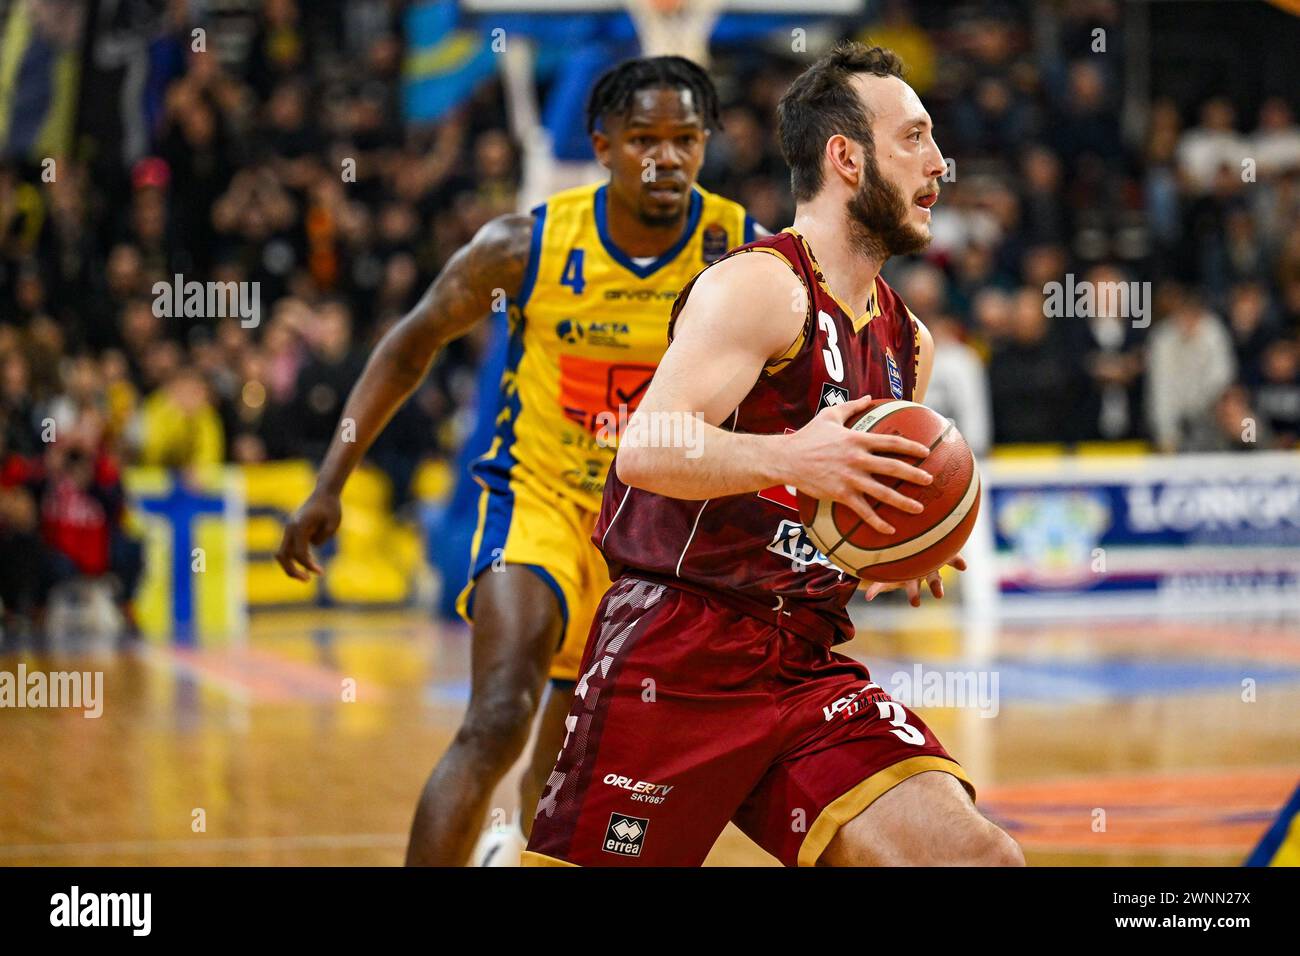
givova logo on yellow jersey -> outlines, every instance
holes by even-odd
[[[556,334],[559,339],[567,344],[574,345],[585,343],[594,346],[621,348],[630,348],[629,344],[622,339],[630,334],[630,328],[627,323],[610,321],[592,321],[585,323],[572,319],[562,319],[556,326]]]

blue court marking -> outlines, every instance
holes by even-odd
[[[433,683],[427,686],[422,696],[422,700],[425,705],[439,705],[464,704],[468,702],[470,695],[470,683],[468,679]]]
[[[1205,691],[1240,692],[1243,679],[1250,678],[1260,683],[1300,682],[1300,668],[1268,666],[1252,660],[1199,662],[1186,660],[1124,659],[1037,662],[994,660],[975,666],[957,659],[909,661],[868,657],[863,659],[877,682],[888,692],[895,672],[906,674],[910,686],[915,664],[921,663],[922,673],[954,671],[997,672],[999,701],[1070,703],[1107,698],[1125,698]]]

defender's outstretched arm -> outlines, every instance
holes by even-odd
[[[354,423],[345,441],[344,429],[337,429],[318,472],[316,489],[287,524],[277,558],[286,575],[306,581],[310,572],[322,573],[311,554],[310,545],[321,545],[336,532],[341,515],[339,497],[346,480],[403,402],[407,399],[427,373],[439,348],[465,333],[488,314],[496,303],[519,292],[527,266],[533,226],[532,216],[512,214],[496,218],[482,227],[471,242],[455,253],[412,310],[380,340],[346,402],[341,419]]]

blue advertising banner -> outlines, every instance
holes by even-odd
[[[1057,604],[1085,597],[1095,610],[1139,601],[1145,609],[1241,609],[1244,598],[1253,610],[1300,608],[1300,456],[1283,453],[1259,453],[1246,455],[1112,458],[990,463],[985,503],[991,517],[998,594],[1003,605]]]

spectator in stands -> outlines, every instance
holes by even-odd
[[[20,326],[27,326],[37,319],[47,317],[45,285],[35,259],[24,260],[18,269],[15,285],[15,303],[14,316]]]
[[[914,268],[901,280],[900,291],[910,309],[920,317],[930,331],[935,343],[934,363],[925,403],[944,416],[952,419],[977,455],[984,455],[991,445],[992,427],[990,416],[987,376],[980,355],[965,342],[962,325],[945,310],[946,280],[941,270],[923,262]]]
[[[1177,246],[1181,231],[1181,201],[1177,153],[1180,136],[1181,120],[1177,106],[1171,99],[1158,99],[1152,106],[1145,148],[1145,165],[1144,200],[1150,228],[1159,256],[1156,266],[1161,269],[1167,268],[1167,256]]]
[[[115,597],[130,630],[134,630],[133,600],[143,568],[142,544],[128,535],[123,525],[125,499],[117,462],[104,443],[103,417],[93,405],[78,407],[76,417],[56,422],[54,438],[33,455],[19,455],[7,446],[5,434],[0,430],[0,601],[4,606],[4,630],[7,635],[31,627],[42,630],[45,610],[54,587],[79,577],[97,578],[111,574]],[[93,373],[84,365],[78,375],[81,387],[89,383]]]
[[[1224,164],[1215,175],[1211,189],[1191,202],[1186,215],[1186,231],[1183,257],[1187,274],[1195,278],[1216,299],[1224,295],[1232,282],[1252,279],[1264,271],[1263,250],[1253,221],[1250,217],[1240,168]]]
[[[89,419],[93,419],[100,434],[104,431],[105,411],[104,405],[105,389],[99,362],[88,354],[80,354],[64,360],[62,372],[62,389],[46,406],[45,413],[54,423],[56,435],[66,435],[72,433]]]
[[[0,622],[0,646],[11,643],[15,635],[30,629],[37,615],[40,599],[40,569],[45,559],[35,498],[31,488],[35,475],[35,461],[14,452],[8,444],[9,426],[4,410],[0,410],[0,602],[3,612]]]
[[[1049,139],[1065,165],[1078,166],[1087,156],[1104,166],[1121,163],[1127,153],[1119,129],[1118,112],[1112,91],[1108,89],[1105,73],[1093,59],[1074,61],[1069,68],[1067,92],[1063,101],[1058,104],[1048,128]]]
[[[925,96],[935,82],[938,63],[938,57],[934,41],[926,31],[916,24],[910,4],[905,0],[886,0],[872,8],[879,11],[879,19],[869,24],[857,37],[858,41],[868,45],[879,45],[896,52],[908,66],[908,81],[920,96]]]
[[[42,536],[47,549],[42,573],[41,604],[47,603],[51,589],[59,584],[78,577],[99,578],[111,574],[115,600],[127,622],[128,632],[135,631],[133,601],[143,569],[143,544],[128,535],[123,526],[125,496],[116,460],[102,448],[95,427],[82,427],[61,441],[52,443],[45,457],[45,473],[40,484],[40,516]]]
[[[164,160],[154,157],[149,157],[139,161],[132,170],[129,205],[118,224],[119,238],[134,245],[139,251],[146,272],[149,276],[170,278],[175,272],[189,272],[192,264],[187,243],[180,241],[172,222],[171,206],[175,198],[171,190],[171,172]]]
[[[1300,220],[1291,224],[1289,232],[1279,252],[1275,272],[1275,278],[1280,294],[1280,302],[1282,313],[1282,330],[1289,335],[1300,335]]]
[[[1009,336],[1011,327],[1011,296],[1000,288],[990,287],[980,291],[971,306],[971,328],[972,342],[978,353],[987,359],[995,348]]]
[[[295,453],[319,461],[339,424],[344,403],[363,366],[362,357],[353,349],[351,316],[346,304],[337,300],[329,300],[316,309],[314,320],[309,327],[311,356],[299,373],[291,413],[295,428]]]
[[[259,94],[265,97],[277,81],[303,73],[310,67],[308,37],[304,29],[296,0],[268,0],[262,6],[260,19],[252,42],[249,73],[251,81]]]
[[[1259,384],[1261,370],[1260,364],[1265,349],[1277,336],[1276,319],[1269,314],[1270,301],[1266,287],[1259,280],[1234,284],[1228,299],[1228,329],[1232,337],[1238,377],[1241,382],[1251,389]]]
[[[293,297],[287,297],[276,303],[271,323],[267,327],[262,346],[267,364],[267,383],[273,401],[286,405],[292,401],[301,370],[308,358],[302,339],[302,333],[312,321],[312,313],[305,303]]]
[[[1203,194],[1211,190],[1222,168],[1226,166],[1240,175],[1242,160],[1250,154],[1249,142],[1235,129],[1235,111],[1230,101],[1224,97],[1215,97],[1206,101],[1201,108],[1199,125],[1186,131],[1180,139],[1177,154],[1180,171],[1187,186],[1193,194]]]
[[[1060,160],[1054,152],[1040,145],[1032,145],[1021,156],[1021,199],[1020,237],[1025,244],[1031,246],[1064,244],[1071,235],[1069,212],[1062,196],[1062,170]]]
[[[1131,306],[1128,314],[1121,314],[1117,308],[1107,308],[1121,304],[1120,297],[1099,291],[1095,297],[1096,307],[1092,314],[1070,321],[1069,327],[1073,351],[1080,357],[1083,375],[1081,400],[1076,412],[1079,430],[1078,437],[1084,440],[1122,440],[1135,437],[1142,427],[1138,411],[1140,396],[1139,386],[1143,368],[1142,336]],[[1089,271],[1084,278],[1097,290],[1128,286],[1129,276],[1117,267],[1105,264]]]
[[[109,348],[121,348],[124,343],[122,333],[124,313],[130,303],[150,294],[149,282],[139,250],[129,243],[117,243],[109,250],[104,270],[102,286],[86,301],[79,304],[78,312],[84,317],[85,342],[88,347],[97,351]]]
[[[38,419],[32,393],[29,361],[24,353],[17,347],[6,352],[0,349],[0,417],[5,423],[7,432],[5,447],[15,454],[27,456],[38,456],[43,450]]]
[[[1007,336],[993,345],[989,371],[995,441],[999,443],[1060,442],[1072,440],[1077,432],[1069,420],[1077,406],[1077,376],[1059,327],[1061,322],[1074,319],[1051,319],[1045,314],[1043,293],[1038,289],[1026,287],[1014,293]]]
[[[269,368],[265,352],[251,349],[243,354],[238,369],[242,386],[226,410],[226,431],[230,438],[232,460],[241,463],[254,463],[291,456],[289,437],[296,427],[284,406],[277,402],[269,385]]]
[[[0,262],[20,263],[28,259],[36,252],[44,217],[44,204],[41,192],[35,185],[20,178],[16,170],[4,162],[0,162]]]
[[[1236,372],[1232,340],[1220,319],[1206,309],[1197,293],[1170,282],[1157,299],[1157,310],[1165,311],[1155,324],[1150,337],[1146,405],[1153,439],[1159,451],[1174,452],[1184,448],[1191,425],[1208,415],[1225,388],[1232,384]]]
[[[1273,257],[1278,257],[1290,233],[1300,221],[1300,169],[1291,169],[1262,182],[1252,194],[1251,213],[1257,224],[1268,254]]]
[[[209,386],[199,371],[191,366],[179,366],[173,370],[166,382],[146,398],[139,413],[135,431],[138,435],[139,463],[172,468],[187,468],[219,464],[225,460],[223,434],[221,420],[210,399]]]
[[[950,316],[940,313],[927,320],[926,324],[935,342],[935,353],[931,378],[925,403],[945,417],[952,419],[975,454],[981,456],[987,454],[992,444],[993,423],[991,418],[988,377],[977,352],[963,341],[961,325]]]
[[[184,272],[197,271],[206,273],[211,269],[215,235],[211,215],[212,205],[225,190],[234,173],[227,132],[222,123],[220,113],[204,98],[196,92],[189,95],[168,97],[166,122],[158,150],[170,170],[172,197],[170,206],[177,235],[184,235],[189,261],[178,263]],[[177,92],[191,90],[189,86],[177,85]]]
[[[1262,419],[1250,404],[1247,390],[1238,384],[1225,389],[1213,403],[1213,414],[1192,420],[1189,424],[1188,435],[1181,450],[1191,452],[1215,452],[1248,451],[1267,449],[1273,446],[1274,440],[1268,421]]]
[[[979,155],[995,154],[1009,145],[1024,141],[1033,129],[1034,118],[1030,106],[1017,95],[1008,78],[997,76],[985,76],[978,79],[971,97],[960,99],[953,109],[953,124],[950,133],[964,153]]]
[[[122,346],[122,353],[127,362],[130,378],[137,389],[143,392],[150,391],[161,382],[157,379],[150,380],[146,368],[150,351],[169,343],[174,344],[167,334],[169,330],[161,318],[155,314],[151,300],[144,298],[136,298],[127,302],[122,311],[119,325],[118,338]]]
[[[1256,392],[1255,403],[1263,420],[1267,422],[1274,435],[1278,447],[1295,448],[1300,437],[1300,348],[1293,339],[1279,339],[1268,346],[1262,357],[1262,380]]]
[[[1274,96],[1264,101],[1259,110],[1257,129],[1250,139],[1250,155],[1256,160],[1258,176],[1262,179],[1278,177],[1284,174],[1300,170],[1300,128],[1294,121],[1290,106],[1284,97]]]
[[[104,351],[100,361],[104,394],[103,405],[105,413],[105,441],[111,449],[120,450],[125,447],[125,437],[137,411],[139,403],[139,392],[131,379],[129,366],[125,357],[118,349]]]
[[[153,392],[172,382],[180,368],[186,364],[186,353],[179,343],[170,339],[162,339],[147,343],[143,348],[141,363],[141,371],[143,390],[147,392]]]

